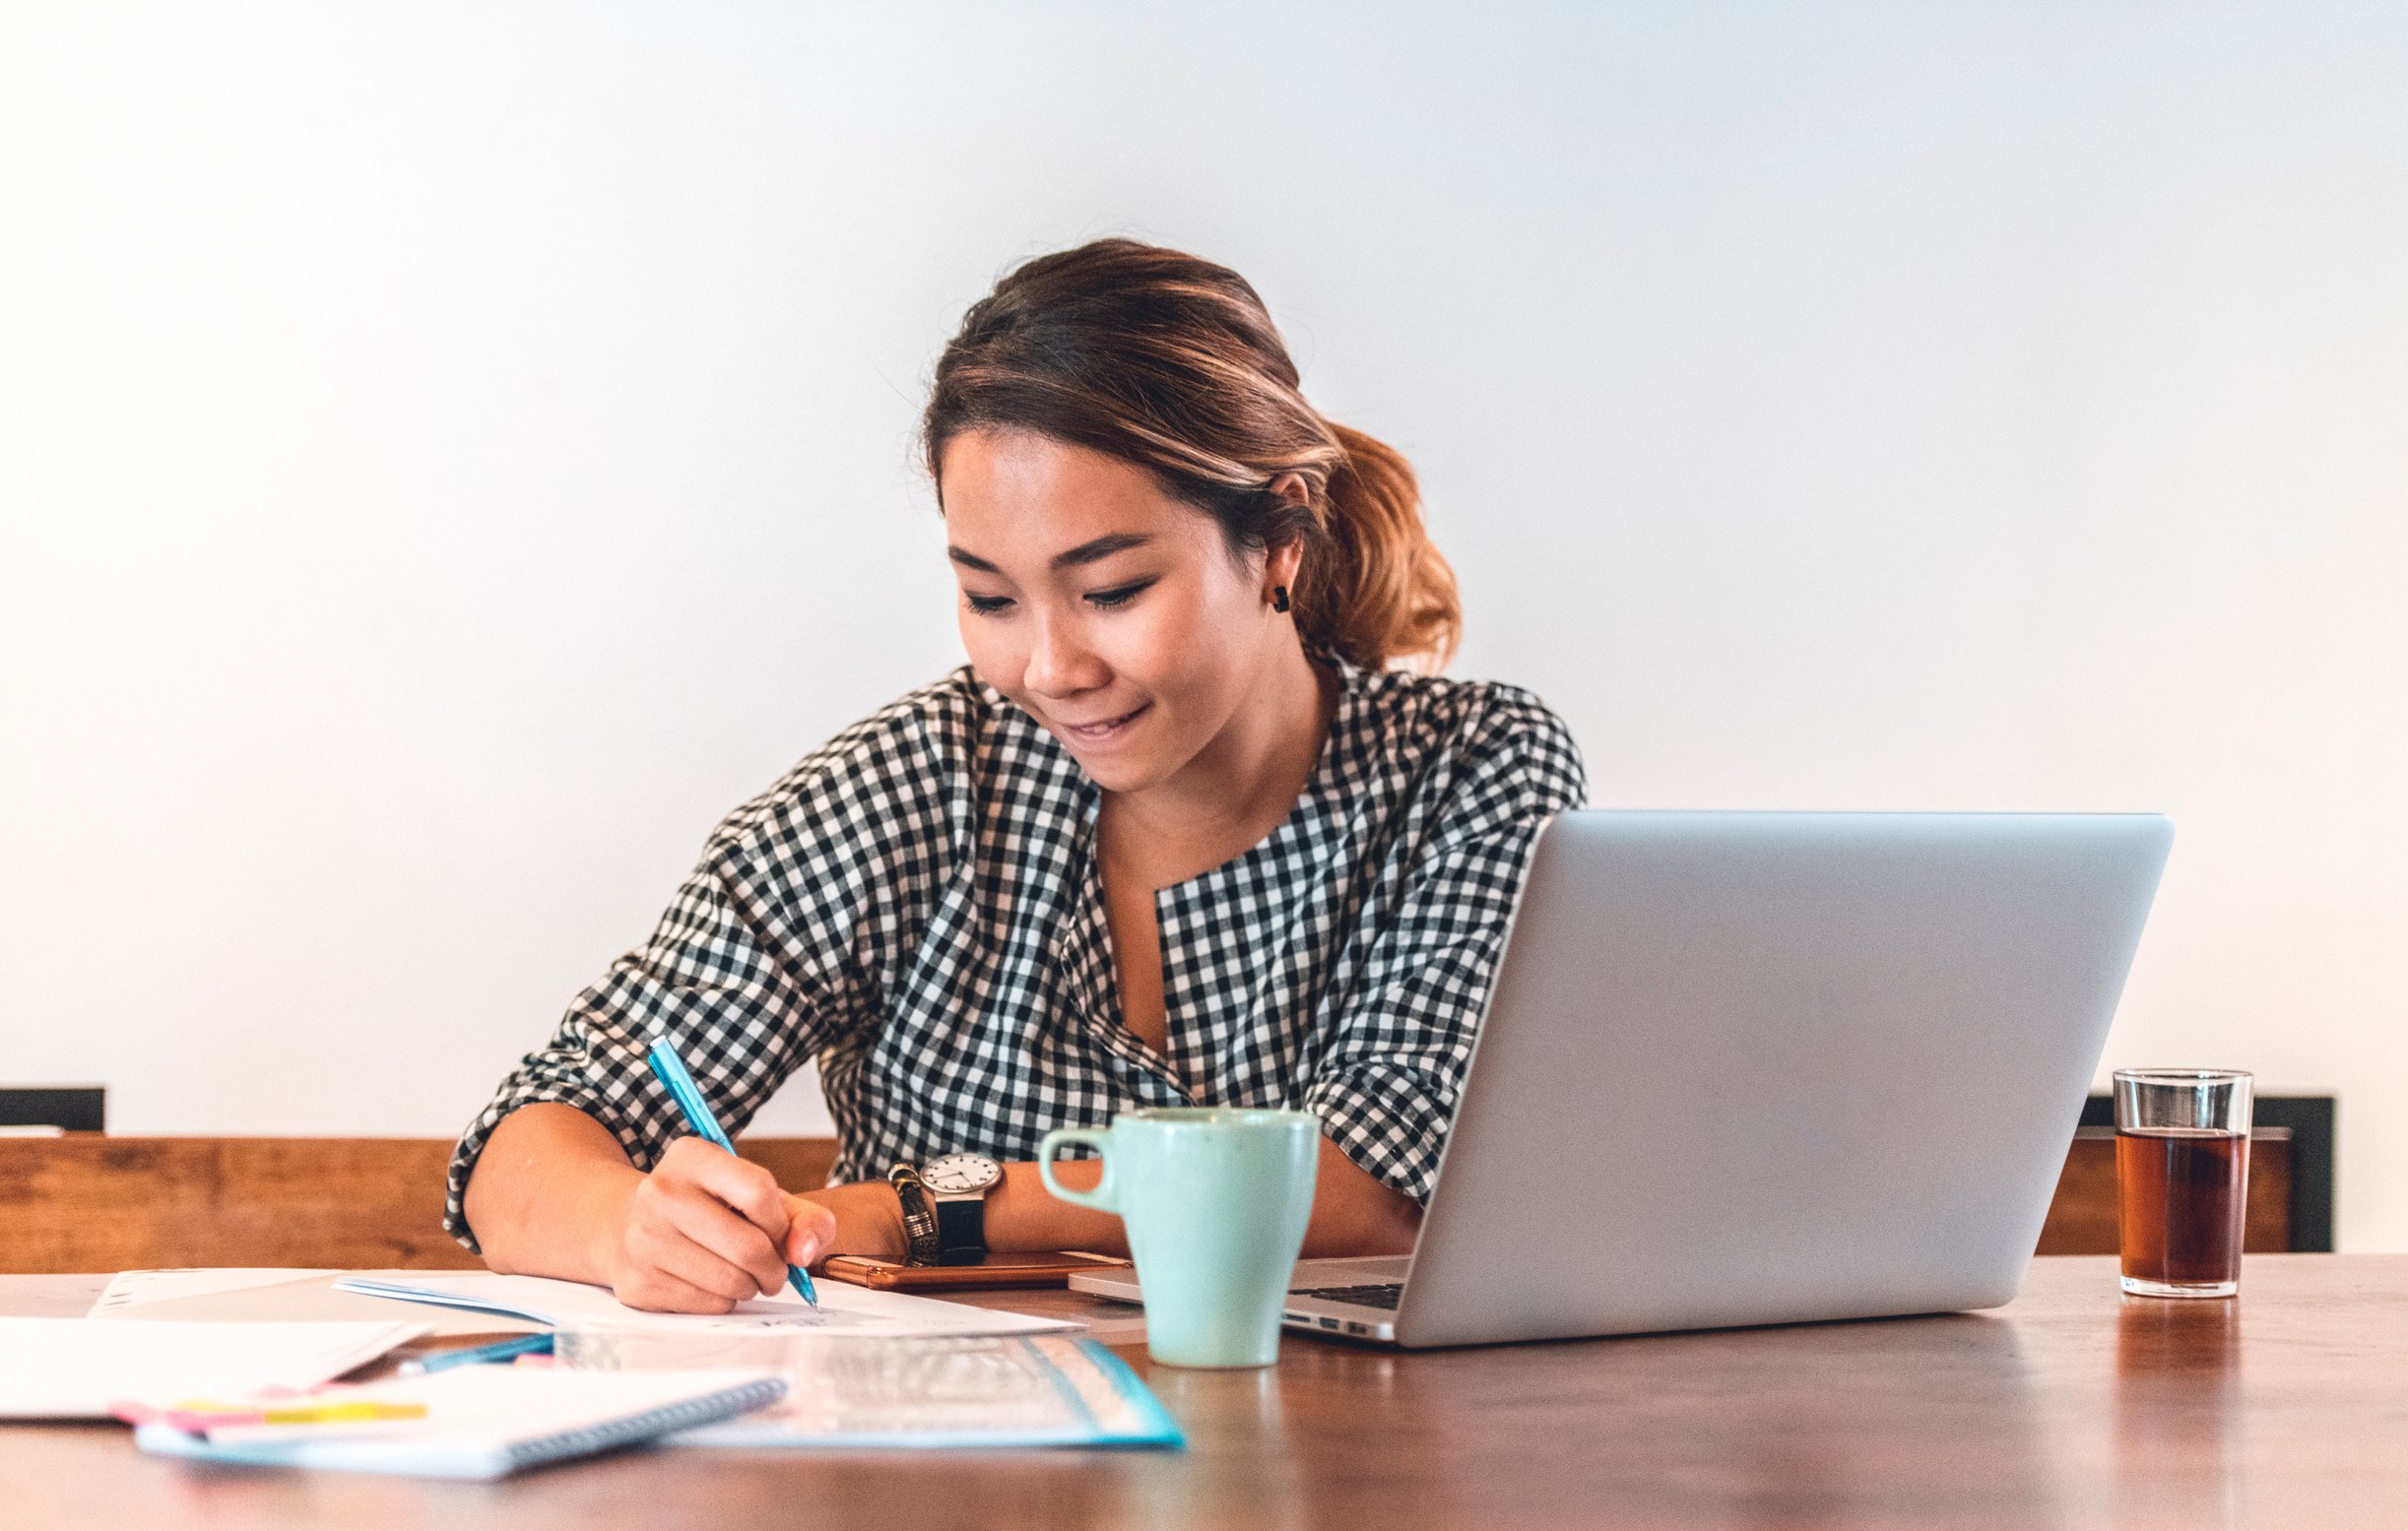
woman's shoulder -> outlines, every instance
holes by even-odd
[[[1357,698],[1362,720],[1372,734],[1392,745],[1423,750],[1438,748],[1472,757],[1559,747],[1578,755],[1566,724],[1532,691],[1504,681],[1464,679],[1399,670],[1350,671],[1345,679]]]
[[[715,849],[852,824],[866,831],[901,832],[907,825],[943,817],[972,792],[979,775],[1028,753],[1031,727],[1020,713],[964,666],[938,680],[907,693],[839,732],[804,757],[763,792],[729,815],[713,838]]]
[[[1532,691],[1501,681],[1469,681],[1391,670],[1346,673],[1346,745],[1352,761],[1341,761],[1341,774],[1376,789],[1370,799],[1390,800],[1390,810],[1428,816],[1444,833],[1483,833],[1507,826],[1526,826],[1590,800],[1590,777],[1568,726]]]

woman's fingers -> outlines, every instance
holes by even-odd
[[[768,1170],[728,1153],[698,1138],[684,1138],[672,1145],[655,1174],[667,1171],[672,1177],[694,1184],[760,1229],[774,1244],[785,1239],[789,1217],[787,1199]]]
[[[626,1306],[652,1311],[684,1312],[714,1314],[728,1312],[735,1304],[654,1266],[632,1267],[615,1286],[615,1295]]]
[[[704,1191],[674,1185],[662,1199],[663,1211],[670,1226],[691,1245],[750,1282],[750,1289],[733,1295],[748,1298],[777,1290],[787,1279],[779,1247],[767,1233]],[[781,1207],[781,1234],[785,1220]]]
[[[730,1263],[754,1274],[762,1292],[774,1292],[786,1281],[785,1261],[780,1251],[791,1224],[786,1199],[767,1171],[720,1151],[706,1149],[654,1173],[670,1196],[668,1208],[678,1227],[692,1240]]]
[[[732,1305],[780,1288],[787,1279],[782,1247],[793,1224],[788,1202],[768,1172],[696,1138],[675,1142],[635,1191],[621,1238],[622,1273],[614,1283],[625,1301],[628,1290],[709,1304],[698,1309],[681,1306],[679,1310],[725,1311]],[[649,1274],[667,1278],[656,1286],[645,1279]]]
[[[640,1250],[642,1264],[712,1296],[723,1304],[717,1310],[758,1297],[762,1290],[757,1274],[725,1258],[676,1229],[650,1229]]]
[[[783,1194],[790,1227],[782,1245],[785,1262],[797,1266],[810,1266],[834,1246],[838,1220],[832,1211],[816,1202],[799,1195]]]

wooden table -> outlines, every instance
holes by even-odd
[[[2112,1259],[2037,1260],[2022,1299],[1996,1313],[1401,1355],[1290,1339],[1279,1367],[1263,1372],[1184,1372],[1138,1364],[1193,1438],[1187,1454],[1079,1452],[908,1454],[636,1452],[488,1486],[198,1467],[139,1456],[121,1428],[66,1425],[0,1428],[0,1525],[67,1531],[272,1528],[724,1531],[768,1527],[940,1531],[944,1528],[1661,1527],[2323,1527],[2408,1524],[2408,1255],[2251,1256],[2237,1303],[2119,1300]],[[0,1312],[81,1312],[102,1277],[0,1277]],[[1021,1294],[1020,1306],[1085,1310],[1083,1298]]]

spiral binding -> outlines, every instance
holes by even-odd
[[[638,1416],[514,1444],[507,1449],[506,1456],[513,1470],[600,1452],[742,1413],[774,1402],[786,1392],[786,1380],[772,1376],[696,1399],[658,1408]]]

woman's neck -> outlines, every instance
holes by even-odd
[[[1284,652],[1250,691],[1248,701],[1206,747],[1166,781],[1135,793],[1107,793],[1104,833],[1114,859],[1143,865],[1154,887],[1170,886],[1229,861],[1263,840],[1288,816],[1319,761],[1336,694],[1335,678],[1312,664],[1299,645]]]

